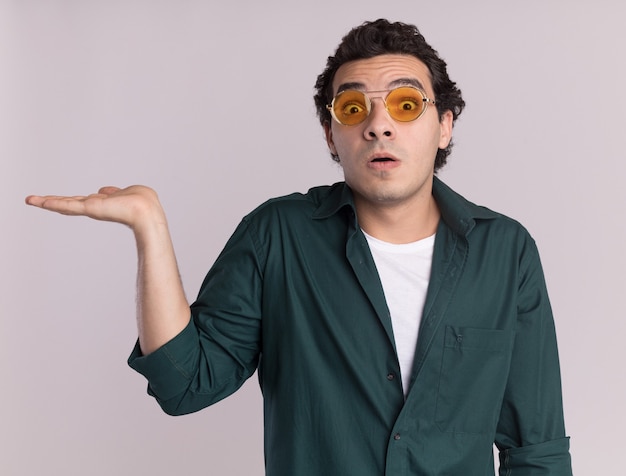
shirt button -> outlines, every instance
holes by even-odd
[[[436,315],[434,312],[428,319],[427,323],[429,327],[432,327],[434,325],[436,317]]]
[[[387,379],[390,381],[394,380],[395,377],[393,373],[389,373],[387,376]]]
[[[396,441],[401,439],[401,435],[398,433],[394,435],[394,440],[396,440]]]

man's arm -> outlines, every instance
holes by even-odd
[[[143,186],[133,186],[123,189],[112,187],[104,187],[95,194],[87,196],[30,196],[26,198],[26,204],[67,215],[86,216],[94,219],[125,224],[131,228],[136,240],[138,256],[137,300],[137,315],[140,346],[143,354],[147,355],[160,347],[177,335],[186,327],[190,318],[190,310],[180,279],[173,246],[167,224],[166,216],[154,190]]]
[[[515,345],[509,374],[509,378],[496,435],[496,444],[500,451],[500,475],[513,474],[521,476],[547,475],[556,476],[572,476],[569,439],[565,434],[559,362],[554,321],[539,256],[534,241],[529,237],[520,257],[520,264],[517,325]]]

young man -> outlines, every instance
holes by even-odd
[[[264,398],[266,467],[268,476],[492,475],[494,441],[500,450],[501,475],[571,475],[569,448],[563,425],[559,369],[554,326],[536,247],[528,233],[515,221],[466,201],[433,176],[450,152],[453,123],[464,107],[460,92],[448,77],[445,64],[413,26],[379,20],[356,27],[344,39],[317,82],[316,104],[331,154],[343,167],[346,182],[268,201],[244,218],[209,272],[194,303],[189,307],[183,292],[163,210],[154,191],[146,187],[106,188],[89,197],[28,197],[27,203],[59,212],[128,224],[136,235],[139,257],[138,301],[139,341],[128,362],[149,379],[149,391],[167,413],[181,414],[199,410],[235,392],[257,368]]]

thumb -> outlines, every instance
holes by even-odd
[[[101,188],[100,188],[98,192],[99,194],[110,195],[119,191],[120,191],[120,188],[119,187],[111,186],[105,186]]]

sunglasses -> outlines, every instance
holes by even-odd
[[[350,126],[360,124],[369,116],[372,107],[371,100],[377,97],[383,100],[386,109],[392,118],[400,122],[409,122],[418,119],[426,110],[429,104],[436,104],[434,100],[428,98],[423,91],[412,86],[403,86],[391,90],[373,91],[362,91],[350,89],[342,91],[336,95],[330,104],[326,106],[335,121],[341,124]],[[381,93],[389,91],[385,97],[377,96],[371,98],[365,93]]]

